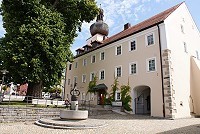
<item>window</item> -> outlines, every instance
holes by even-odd
[[[117,46],[116,49],[116,55],[121,55],[122,53],[121,46]]]
[[[75,62],[75,68],[79,67],[78,66],[78,62]]]
[[[91,58],[91,63],[95,63],[96,61],[96,56],[94,54]]]
[[[83,66],[86,66],[87,64],[87,59],[83,59]]]
[[[102,52],[100,54],[100,60],[104,60],[105,58],[105,54],[106,53]]]
[[[157,70],[156,69],[156,59],[154,58],[150,58],[152,59],[148,59],[147,62],[148,66],[148,70],[149,72]]]
[[[136,41],[134,40],[130,42],[129,51],[132,51],[136,50]]]
[[[121,77],[122,75],[122,70],[121,72],[122,68],[121,66],[118,67],[116,67],[115,70],[115,77]]]
[[[184,27],[185,26],[181,25],[181,32],[184,33],[186,33],[184,31]]]
[[[72,64],[69,64],[69,70],[71,70],[72,66]]]
[[[70,85],[70,79],[68,79],[68,85]]]
[[[95,76],[96,75],[92,72],[91,74],[90,72],[90,81],[93,81]]]
[[[120,100],[121,100],[121,93],[118,91],[116,91],[115,97],[115,101]]]
[[[105,71],[103,70],[101,70],[99,76],[100,80],[104,80],[105,78]]]
[[[154,38],[153,33],[149,35],[147,35],[147,44],[148,46],[153,45],[154,45]]]
[[[84,73],[82,76],[82,82],[85,83],[86,83],[86,75]]]
[[[130,74],[136,74],[137,72],[137,67],[136,63],[131,63],[130,66]]]
[[[188,53],[187,46],[186,42],[183,42],[184,46],[184,52]]]
[[[200,60],[199,53],[196,49],[196,56],[198,60]]]
[[[74,79],[74,84],[77,83],[77,76],[75,76]]]

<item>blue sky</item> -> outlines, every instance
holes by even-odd
[[[123,26],[128,22],[131,23],[131,27],[132,26],[144,20],[149,18],[154,15],[159,13],[173,6],[182,2],[184,2],[181,0],[96,0],[98,5],[102,4],[101,5],[101,6],[104,10],[104,20],[109,26],[109,35],[107,36],[111,36],[123,30]],[[74,42],[71,47],[72,52],[74,53],[76,49],[85,45],[88,38],[91,37],[89,30],[90,25],[95,22],[95,20],[89,23],[83,23],[82,28],[82,32],[78,33],[78,37],[76,37]],[[198,0],[185,0],[187,6],[199,30],[200,28],[200,17],[199,13],[200,11],[199,7],[200,1]],[[4,36],[5,31],[3,28],[1,19],[3,18],[0,15],[0,37]]]

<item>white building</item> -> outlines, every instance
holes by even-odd
[[[105,84],[108,88],[108,93],[111,92],[111,86],[114,80],[114,75],[118,77],[119,83],[120,85],[129,83],[131,90],[132,104],[131,104],[134,114],[149,114],[153,116],[171,118],[178,118],[189,117],[193,114],[196,115],[200,115],[200,80],[200,35],[196,25],[185,3],[183,2],[140,23],[132,27],[128,24],[124,25],[124,30],[110,37],[107,37],[108,27],[103,21],[103,15],[101,11],[97,18],[97,21],[91,29],[92,37],[87,40],[87,44],[82,48],[78,49],[73,63],[69,63],[66,74],[65,96],[69,96],[72,84],[77,82],[77,87],[80,91],[81,95],[79,99],[92,98],[95,105],[101,104],[104,97],[103,92],[99,91],[96,95],[86,95],[89,83],[95,74],[98,76],[97,84]]]

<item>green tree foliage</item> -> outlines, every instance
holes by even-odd
[[[41,97],[41,92],[44,86],[47,87],[58,84],[60,81],[63,69],[65,68],[67,60],[71,60],[73,56],[70,50],[70,44],[73,44],[74,39],[77,35],[76,33],[77,29],[80,29],[81,25],[84,21],[88,22],[96,16],[98,12],[98,8],[94,0],[2,0],[1,11],[3,18],[3,25],[6,31],[5,37],[2,38],[0,50],[3,61],[5,67],[9,72],[12,76],[13,80],[18,83],[21,83],[25,81],[29,83],[27,95],[37,96]]]
[[[130,111],[132,110],[130,105],[131,101],[130,90],[130,86],[128,85],[122,85],[121,88],[121,97],[122,105],[125,110]]]
[[[117,76],[114,80],[114,83],[110,86],[112,86],[112,91],[110,95],[111,96],[110,100],[111,98],[111,101],[115,101],[115,96],[116,92],[119,88],[118,89],[119,83]]]
[[[89,93],[94,93],[96,91],[92,89],[96,86],[97,82],[97,76],[95,75],[92,81],[89,82],[88,88],[88,92],[86,93],[91,92]]]
[[[47,91],[50,93],[59,93],[60,94],[62,90],[60,90],[62,89],[56,86],[54,86],[52,87]]]

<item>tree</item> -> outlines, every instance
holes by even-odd
[[[110,95],[111,95],[111,101],[115,101],[115,96],[116,92],[119,88],[118,89],[119,84],[118,77],[114,78],[114,83],[110,86],[112,86],[112,91]]]
[[[28,82],[28,88],[27,95],[41,97],[41,92],[44,86],[49,87],[53,85],[57,85],[60,81],[62,75],[62,71],[66,65],[66,61],[72,60],[73,55],[70,50],[70,44],[73,44],[74,39],[77,35],[76,33],[77,29],[80,29],[81,25],[84,21],[88,22],[94,19],[98,12],[98,9],[94,0],[2,0],[1,13],[3,17],[3,26],[6,31],[5,37],[2,38],[1,47],[2,57],[5,67],[12,76],[13,80],[18,83]]]
[[[96,91],[93,89],[96,85],[97,81],[97,76],[95,75],[92,81],[89,82],[87,94],[88,93],[91,92],[89,93],[94,93]]]
[[[125,110],[130,111],[132,110],[130,105],[131,101],[130,90],[131,89],[129,85],[122,85],[121,88],[121,97],[122,105]]]

